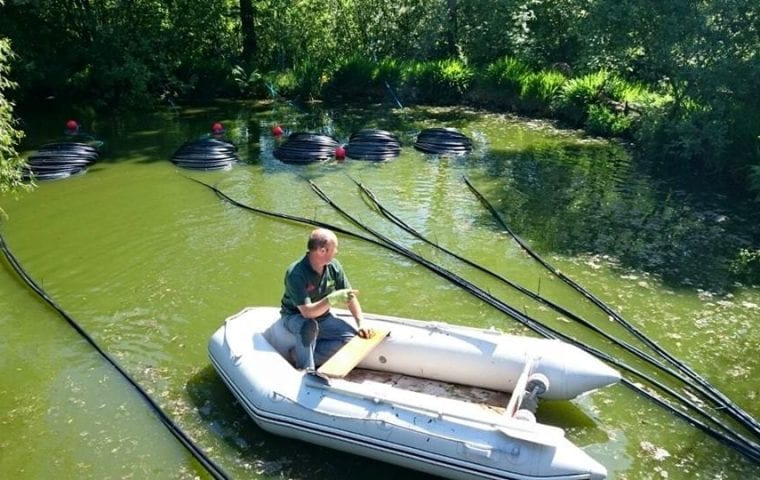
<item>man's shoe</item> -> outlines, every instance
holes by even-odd
[[[322,385],[330,386],[330,382],[329,378],[321,373],[314,369],[306,369],[305,371],[306,375],[305,378],[309,378],[311,380],[319,383]]]

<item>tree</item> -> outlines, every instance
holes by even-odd
[[[7,92],[17,85],[7,77],[10,72],[10,62],[13,57],[10,41],[6,38],[0,38],[0,193],[18,190],[23,187],[20,168],[25,163],[18,155],[15,148],[23,136],[23,132],[16,128],[16,122],[13,115],[14,105],[6,96]],[[4,5],[4,0],[0,0],[0,6]]]
[[[457,30],[458,25],[457,12],[458,0],[447,0],[449,22],[449,26],[447,34],[447,47],[450,58],[456,58],[458,53],[458,37]]]
[[[240,0],[239,3],[243,53],[243,58],[245,63],[252,63],[257,53],[257,45],[255,33],[255,24],[256,12],[252,0]]]

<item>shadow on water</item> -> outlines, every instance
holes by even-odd
[[[222,441],[235,454],[236,464],[234,469],[223,465],[234,478],[242,478],[244,472],[275,478],[307,479],[362,478],[366,480],[378,480],[390,478],[413,479],[432,479],[437,478],[392,465],[358,456],[271,434],[259,428],[237,401],[210,364],[188,380],[186,388],[189,398],[211,433]],[[224,458],[233,458],[230,454]],[[329,463],[324,460],[330,458]]]
[[[577,438],[573,439],[574,443],[582,447],[594,443],[604,443],[609,441],[609,436],[607,432],[599,426],[595,420],[586,414],[586,412],[573,402],[569,401],[553,400],[544,400],[540,402],[537,414],[537,419],[540,423],[559,427],[569,431],[573,431]]]
[[[614,149],[605,144],[593,142],[579,143],[530,145],[519,151],[489,151],[484,160],[488,174],[499,179],[500,189],[483,192],[515,232],[542,252],[557,252],[568,255],[586,254],[601,255],[623,267],[652,272],[674,287],[692,286],[718,292],[731,291],[738,279],[733,268],[737,253],[743,247],[754,247],[752,238],[758,238],[755,225],[718,195],[707,196],[659,182],[632,165],[624,148]],[[486,223],[494,223],[489,214],[485,212],[480,219]]]

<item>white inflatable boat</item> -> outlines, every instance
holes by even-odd
[[[365,325],[383,333],[362,351],[364,339],[355,338],[322,367],[334,366],[333,359],[349,360],[348,369],[334,378],[311,375],[295,369],[267,339],[278,334],[272,326],[280,316],[278,307],[252,307],[232,316],[213,335],[209,343],[209,356],[216,370],[256,423],[267,431],[453,479],[580,480],[606,478],[606,469],[565,437],[563,429],[537,423],[534,415],[538,399],[570,399],[584,393],[619,381],[619,373],[578,348],[560,341],[505,335],[495,331],[369,314],[365,314]],[[333,311],[350,319],[347,311]]]

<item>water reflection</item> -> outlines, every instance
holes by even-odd
[[[737,280],[730,267],[740,247],[752,244],[753,232],[749,224],[741,224],[742,218],[718,207],[711,209],[698,209],[689,193],[681,191],[667,191],[649,176],[633,167],[624,147],[612,148],[606,144],[591,142],[567,144],[562,142],[531,145],[517,152],[492,149],[488,156],[486,171],[504,184],[487,194],[513,229],[541,249],[569,255],[586,254],[603,255],[625,268],[648,272],[675,286],[695,286],[717,292],[730,291]]]

